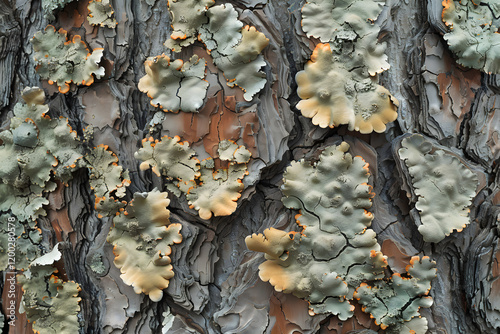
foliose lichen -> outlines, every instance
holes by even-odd
[[[118,157],[105,145],[99,145],[93,149],[84,158],[86,165],[89,169],[89,181],[91,188],[94,192],[95,200],[95,208],[98,213],[98,217],[111,216],[115,214],[119,209],[124,207],[126,203],[122,200],[126,193],[126,188],[131,182],[129,176],[128,170],[124,170],[118,163]]]
[[[107,240],[114,246],[113,251],[115,255],[114,263],[121,271],[121,277],[125,284],[132,286],[137,294],[144,293],[148,295],[152,301],[160,301],[163,295],[163,289],[168,287],[169,281],[174,275],[170,257],[171,251],[171,245],[180,243],[182,239],[180,232],[182,225],[169,223],[170,211],[166,208],[169,204],[168,194],[155,189],[147,193],[134,193],[134,199],[113,220],[114,225],[109,234]]]
[[[199,59],[197,55],[192,56],[188,62],[184,62],[179,59],[171,61],[169,57],[165,55],[148,58],[145,63],[146,75],[139,80],[138,87],[140,91],[147,93],[151,100],[151,105],[160,107],[165,111],[177,112],[180,110],[187,112],[196,112],[203,106],[203,102],[206,95],[209,84],[204,80],[206,63],[204,58]]]
[[[296,78],[298,86],[297,93],[302,100],[296,105],[305,117],[312,118],[313,124],[323,127],[333,127],[347,123],[349,130],[357,130],[362,133],[381,132],[385,131],[387,123],[394,121],[397,117],[397,100],[393,98],[387,89],[377,84],[374,77],[359,75],[354,71],[350,71],[340,62],[336,61],[329,44],[318,44],[313,53],[310,60],[305,66],[304,70],[297,73]]]
[[[409,321],[413,318],[419,316],[420,307],[429,308],[433,302],[432,297],[428,296],[431,288],[431,280],[436,277],[436,264],[427,257],[420,258],[415,255],[411,260],[406,269],[407,272],[405,277],[398,273],[393,274],[389,280],[374,281],[373,284],[362,283],[355,291],[354,296],[363,307],[363,311],[370,314],[375,320],[378,325],[383,329],[391,327],[390,333],[400,333],[400,327],[408,326],[405,322]]]
[[[466,0],[457,1],[451,0],[443,0],[442,4],[443,6],[442,19],[450,30],[444,36],[451,50],[455,53],[458,58],[458,63],[464,66],[478,69],[490,73],[500,73],[500,6],[496,0],[484,0],[480,1]]]
[[[313,124],[324,128],[348,124],[349,130],[356,130],[362,133],[385,132],[386,124],[396,119],[398,102],[387,89],[377,84],[378,80],[377,74],[390,68],[385,54],[386,44],[378,42],[379,26],[374,23],[381,11],[380,2],[371,0],[338,0],[333,2],[325,0],[311,0],[306,2],[302,10],[302,27],[307,36],[318,38],[322,43],[318,44],[304,70],[297,73],[298,95],[302,100],[296,105],[304,116],[312,119]]]
[[[266,74],[260,70],[267,64],[260,52],[268,45],[269,41],[264,34],[257,31],[255,27],[245,26],[238,19],[238,13],[231,4],[213,6],[214,1],[206,0],[200,2],[189,0],[179,0],[169,2],[169,10],[172,16],[172,22],[173,32],[165,45],[178,53],[182,47],[192,44],[197,38],[204,43],[218,68],[223,71],[229,87],[239,86],[244,92],[244,99],[249,101],[266,85]]]
[[[409,172],[415,193],[418,198],[415,206],[419,213],[422,224],[417,228],[426,242],[439,242],[455,230],[459,232],[470,223],[469,214],[469,207],[476,194],[476,189],[478,185],[478,177],[456,157],[447,153],[443,150],[433,148],[432,144],[421,135],[415,134],[403,139],[401,143],[402,147],[398,151],[400,157],[404,162]]]
[[[57,84],[61,93],[67,93],[70,88],[69,84],[72,82],[78,85],[91,85],[94,81],[94,75],[98,79],[105,74],[104,67],[99,66],[103,53],[103,49],[97,48],[90,53],[86,45],[81,39],[80,35],[75,35],[71,41],[67,41],[67,32],[61,28],[57,31],[53,26],[49,25],[42,31],[37,32],[31,41],[33,45],[34,53],[34,59],[37,65],[36,69],[41,78],[48,80],[50,84]]]
[[[56,261],[60,260],[62,255],[56,245],[52,251],[37,259],[30,264],[29,269],[17,276],[17,280],[23,291],[23,296],[21,310],[25,312],[29,322],[32,322],[32,327],[35,333],[46,334],[73,333],[78,333],[80,327],[77,314],[80,310],[79,302],[82,300],[78,295],[80,288],[78,284],[72,281],[64,282],[54,274],[58,272],[53,265]]]
[[[266,261],[259,266],[259,276],[264,281],[268,281],[279,291],[290,293],[309,302],[311,313],[333,313],[343,321],[352,316],[354,307],[349,301],[353,299],[353,292],[363,282],[384,278],[384,269],[387,265],[385,257],[381,254],[374,230],[368,229],[374,216],[366,210],[371,207],[372,191],[367,182],[369,175],[367,165],[361,157],[353,157],[348,153],[349,145],[345,142],[337,146],[330,146],[323,151],[318,162],[314,165],[304,160],[294,162],[285,170],[282,200],[286,207],[300,210],[296,218],[298,225],[302,228],[301,232],[286,232],[272,228],[265,230],[263,234],[254,234],[246,238],[246,243],[249,249],[266,253]]]
[[[26,103],[17,103],[14,108],[14,116],[11,120],[10,129],[0,133],[1,146],[0,153],[5,158],[0,168],[0,197],[4,199],[0,204],[0,211],[5,212],[9,211],[21,221],[34,220],[45,212],[42,206],[49,203],[43,194],[56,189],[55,177],[65,183],[71,178],[71,173],[76,167],[77,162],[83,155],[76,136],[76,132],[71,129],[66,118],[51,119],[47,114],[49,110],[48,106],[44,105],[44,91],[38,88],[26,88],[22,96]]]
[[[66,5],[75,0],[42,0],[42,7],[44,14],[45,18],[46,18],[50,21],[55,20],[54,11],[62,9]]]
[[[162,175],[166,177],[167,187],[173,194],[179,197],[184,193],[191,208],[198,210],[201,219],[209,219],[213,216],[226,216],[231,214],[236,210],[238,197],[240,198],[243,187],[242,179],[248,174],[247,167],[251,154],[246,148],[228,140],[224,140],[219,143],[219,159],[226,164],[226,168],[216,168],[213,158],[207,158],[200,162],[197,158],[195,151],[190,148],[187,142],[181,142],[179,137],[172,138],[165,136],[161,140],[143,139],[143,147],[136,152],[135,157],[142,162],[140,166],[141,170],[146,170],[152,167],[152,171],[158,176]]]
[[[111,4],[110,0],[91,0],[88,5],[88,9],[89,13],[87,18],[90,24],[92,25],[104,27],[113,28],[117,25],[117,23],[114,17],[114,10]]]

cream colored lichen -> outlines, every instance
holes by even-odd
[[[458,57],[458,63],[465,66],[479,69],[485,72],[494,73],[500,73],[500,8],[496,0],[484,0],[480,1],[464,0],[460,1],[448,0],[442,0],[443,8],[442,17],[449,30],[444,36],[450,48]]]
[[[109,234],[107,240],[114,246],[113,251],[115,255],[114,263],[120,270],[122,280],[127,284],[132,286],[137,294],[144,293],[148,295],[152,301],[158,301],[162,298],[164,289],[168,287],[169,281],[174,275],[170,257],[171,251],[171,245],[183,241],[180,232],[182,224],[170,224],[170,212],[167,208],[170,202],[167,193],[160,192],[156,189],[148,193],[135,193],[133,201],[118,215],[113,220],[114,225]]]
[[[456,157],[439,149],[433,149],[432,144],[420,135],[416,134],[402,139],[399,155],[407,167],[415,193],[418,198],[415,206],[419,212],[422,225],[417,228],[426,242],[439,242],[455,230],[459,232],[470,223],[469,214],[469,207],[476,194],[476,188],[478,184],[478,177]]]
[[[341,62],[335,61],[329,44],[318,44],[315,49],[309,62],[305,65],[305,69],[297,73],[296,78],[298,86],[297,93],[302,100],[296,105],[305,117],[312,118],[313,124],[323,127],[335,127],[347,123],[349,130],[357,130],[362,133],[379,132],[385,131],[387,123],[394,121],[397,117],[397,100],[393,98],[388,90],[377,84],[375,78],[361,76],[343,67]]]
[[[266,261],[259,266],[259,276],[264,281],[269,281],[277,290],[293,294],[308,301],[312,313],[330,313],[338,315],[342,321],[352,316],[354,307],[349,302],[353,297],[354,290],[364,281],[380,279],[384,276],[385,258],[381,253],[373,230],[368,229],[374,216],[366,210],[371,206],[371,187],[367,184],[369,175],[366,164],[361,157],[353,157],[348,153],[349,145],[343,142],[341,145],[328,147],[323,152],[317,165],[303,160],[294,163],[285,170],[282,201],[288,208],[299,209],[300,213],[297,217],[297,223],[302,229],[301,233],[279,231],[275,229],[264,230],[264,235],[253,234],[245,239],[250,250],[266,252]]]
[[[187,112],[197,112],[202,107],[208,86],[208,82],[204,80],[205,74],[206,60],[195,55],[191,57],[189,61],[185,63],[179,59],[171,61],[169,57],[165,55],[160,56],[148,58],[145,63],[146,75],[139,80],[138,87],[140,91],[147,93],[151,100],[151,105],[160,107],[165,111],[177,112],[180,110]]]

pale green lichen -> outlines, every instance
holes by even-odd
[[[334,49],[343,50],[348,49],[349,53],[342,54],[338,61],[343,63],[348,70],[361,66],[366,67],[371,77],[388,69],[387,57],[384,53],[386,48],[385,43],[378,43],[379,26],[375,22],[382,9],[381,1],[367,0],[308,0],[302,10],[302,27],[307,36],[318,38],[324,43],[333,43]]]
[[[458,57],[458,61],[461,65],[478,69],[491,73],[500,73],[500,7],[497,0],[484,0],[480,1],[464,0],[459,1],[449,0],[444,0],[442,17],[449,30],[444,36],[450,48]]]
[[[168,8],[172,18],[171,20],[173,30],[169,39],[165,42],[165,46],[171,49],[175,52],[179,52],[181,48],[191,45],[198,37],[198,31],[200,27],[208,22],[206,11],[216,2],[213,0],[170,0],[168,3]]]
[[[422,225],[417,228],[426,242],[439,242],[455,230],[459,232],[470,222],[469,216],[469,207],[476,194],[476,188],[478,184],[478,177],[456,157],[442,150],[433,148],[432,144],[421,135],[416,134],[402,139],[399,155],[407,167],[415,193],[418,198],[415,206],[419,212]]]
[[[216,65],[223,72],[229,87],[239,86],[244,92],[244,99],[249,101],[266,85],[266,74],[260,70],[266,63],[261,53],[270,41],[253,27],[247,26],[243,27],[243,23],[238,20],[238,13],[230,3],[211,7],[215,2],[207,0],[201,2],[189,0],[178,0],[169,3],[169,9],[172,16],[172,22],[173,32],[170,39],[166,41],[165,45],[178,53],[185,46],[192,44],[196,38],[200,39],[206,46]]]
[[[204,80],[205,76],[205,72],[206,62],[203,58],[199,59],[197,55],[192,56],[188,62],[184,62],[179,59],[171,61],[169,57],[165,55],[149,58],[145,63],[146,75],[139,80],[138,89],[147,94],[151,99],[151,105],[160,107],[165,111],[177,112],[180,110],[187,112],[196,112],[203,106],[203,102],[208,88],[208,82]]]
[[[367,184],[369,175],[366,164],[361,157],[353,157],[348,153],[349,145],[343,142],[341,145],[328,147],[323,151],[317,164],[312,164],[303,160],[294,163],[285,171],[282,189],[284,196],[282,200],[286,207],[301,210],[296,222],[302,229],[301,233],[280,231],[272,228],[264,231],[264,235],[255,234],[246,238],[246,242],[249,249],[266,253],[266,261],[259,266],[259,276],[264,281],[269,281],[277,290],[293,294],[308,301],[312,313],[333,313],[343,321],[352,316],[354,307],[350,304],[355,290],[362,282],[380,279],[384,277],[384,269],[387,264],[375,237],[375,232],[368,228],[373,218],[372,214],[366,211],[371,205],[371,187]]]
[[[13,217],[7,214],[0,214],[0,271],[9,270],[9,271],[18,270],[26,270],[31,262],[41,255],[40,252],[39,245],[41,241],[41,231],[35,226],[35,222],[20,222]],[[13,253],[15,257],[11,257]]]
[[[29,269],[17,276],[17,280],[23,291],[22,305],[21,309],[25,311],[28,321],[32,323],[33,330],[37,333],[44,334],[78,333],[80,327],[77,314],[80,310],[79,303],[81,299],[78,295],[80,288],[78,284],[74,282],[63,282],[61,279],[54,275],[57,271],[52,264],[61,259],[61,254],[56,245],[52,251],[37,259],[31,263]]]
[[[57,83],[60,93],[67,93],[70,88],[69,84],[72,82],[78,85],[91,85],[94,81],[94,75],[99,78],[105,74],[104,67],[99,66],[103,53],[103,49],[95,48],[91,54],[79,35],[74,35],[72,41],[67,41],[67,33],[62,29],[56,30],[52,25],[46,27],[44,32],[40,31],[36,33],[31,41],[33,45],[34,53],[34,59],[37,66],[36,69],[41,78],[48,80],[50,84]]]
[[[244,27],[242,22],[238,20],[238,14],[231,4],[215,6],[207,11],[209,22],[201,27],[200,32],[200,38],[206,46],[212,56],[217,67],[222,70],[227,81],[228,86],[233,87],[237,85],[245,92],[244,95],[245,100],[249,101],[266,85],[266,74],[260,70],[267,64],[260,52],[268,45],[269,41],[265,35],[259,32],[253,27],[248,26]]]
[[[71,129],[66,118],[51,119],[47,114],[49,108],[43,104],[44,94],[42,90],[37,88],[23,90],[23,97],[26,103],[17,103],[14,108],[14,116],[11,120],[10,129],[0,133],[1,146],[0,153],[5,159],[0,168],[0,196],[5,199],[0,204],[0,211],[6,212],[11,211],[21,222],[30,219],[34,220],[40,215],[46,214],[42,206],[48,204],[48,200],[42,194],[56,189],[55,178],[67,183],[71,177],[71,173],[76,167],[77,162],[82,156],[81,148],[76,137],[76,133]]]
[[[66,5],[69,3],[73,2],[75,0],[42,0],[42,7],[44,14],[45,17],[50,21],[55,20],[54,11],[62,9]]]
[[[114,225],[109,234],[107,240],[114,246],[113,251],[115,255],[114,263],[121,271],[121,277],[125,284],[132,286],[137,294],[144,293],[148,295],[152,301],[160,301],[163,295],[163,289],[168,287],[169,281],[174,275],[170,257],[171,245],[180,243],[182,239],[180,232],[182,224],[171,224],[169,218],[170,212],[167,208],[170,202],[166,193],[155,190],[147,193],[135,193],[133,201],[129,203],[125,211],[120,212],[113,220]]]
[[[95,200],[95,208],[98,213],[98,217],[109,216],[115,215],[120,208],[124,207],[126,203],[122,200],[126,193],[126,188],[131,182],[129,178],[128,170],[124,170],[122,166],[118,165],[118,159],[114,153],[109,150],[106,145],[100,145],[94,148],[91,152],[84,157],[86,164],[89,169],[89,182],[91,187],[94,192]]]
[[[199,211],[199,216],[204,219],[209,219],[213,216],[226,216],[231,214],[236,210],[237,202],[243,189],[242,179],[248,174],[247,167],[251,154],[246,148],[228,140],[224,140],[219,143],[219,150],[220,160],[225,162],[226,168],[215,169],[215,164],[211,157],[200,162],[196,157],[195,151],[190,148],[187,142],[181,142],[179,137],[172,138],[165,136],[161,140],[143,139],[143,147],[136,152],[135,157],[139,160],[143,161],[140,166],[143,171],[152,167],[152,171],[158,176],[167,176],[167,189],[179,198],[183,192],[186,196],[190,207]]]
[[[109,0],[90,0],[88,7],[89,13],[87,18],[90,24],[99,26],[103,27],[114,28],[117,24],[117,23],[114,17],[114,11],[112,6]]]
[[[377,281],[370,285],[364,283],[355,291],[354,296],[363,307],[363,311],[370,314],[382,329],[389,327],[398,328],[404,325],[405,321],[409,321],[413,318],[419,316],[419,308],[428,308],[432,305],[433,301],[428,295],[431,288],[431,280],[436,277],[436,264],[427,257],[420,258],[416,256],[411,259],[410,265],[406,269],[407,273],[406,278],[397,273],[392,275],[390,279],[386,281]],[[419,322],[412,325],[424,325]]]
[[[385,131],[387,123],[394,121],[397,117],[397,100],[393,98],[388,90],[377,84],[375,78],[360,75],[354,71],[348,71],[341,62],[336,61],[329,44],[318,44],[315,49],[310,60],[305,66],[304,70],[297,73],[296,80],[298,85],[297,94],[302,99],[297,105],[297,109],[301,110],[303,116],[311,118],[314,124],[324,128],[347,124],[349,130],[356,130],[362,133],[381,132]]]

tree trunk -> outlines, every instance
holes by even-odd
[[[354,317],[344,321],[329,313],[309,316],[307,301],[288,293],[276,291],[270,283],[259,279],[259,265],[264,262],[263,254],[247,249],[244,238],[272,227],[287,231],[301,231],[294,218],[298,211],[285,206],[282,201],[283,174],[292,161],[303,159],[315,162],[326,146],[348,142],[354,155],[359,155],[368,162],[375,196],[370,210],[374,217],[371,227],[388,262],[387,278],[394,272],[404,273],[412,255],[428,256],[436,262],[437,274],[429,294],[434,301],[431,307],[419,309],[428,322],[428,333],[496,333],[500,327],[500,248],[498,243],[499,191],[498,165],[500,124],[496,117],[500,95],[498,76],[458,65],[443,36],[448,30],[441,18],[441,0],[386,0],[377,22],[381,29],[379,40],[386,43],[389,69],[380,75],[380,82],[399,102],[397,121],[387,124],[386,132],[365,134],[349,130],[346,125],[322,128],[315,125],[295,107],[299,101],[295,74],[304,68],[319,40],[307,37],[301,26],[303,0],[255,0],[231,1],[244,25],[254,26],[270,40],[264,51],[266,86],[250,101],[244,101],[241,88],[228,86],[200,41],[176,55],[163,45],[173,30],[166,0],[111,0],[117,25],[113,28],[93,26],[88,23],[88,0],[73,1],[55,13],[55,20],[44,18],[41,0],[0,0],[0,118],[3,131],[9,128],[15,104],[20,102],[23,88],[38,86],[44,89],[52,118],[66,117],[87,152],[98,145],[107,145],[119,159],[119,164],[129,171],[131,183],[124,198],[129,203],[134,193],[151,191],[155,188],[166,191],[165,179],[139,167],[140,162],[134,156],[143,138],[180,137],[194,147],[200,160],[217,154],[217,144],[225,138],[246,146],[252,155],[237,208],[231,215],[202,219],[196,210],[189,207],[186,197],[170,195],[170,222],[182,224],[182,242],[172,246],[171,258],[174,274],[160,301],[154,303],[146,294],[138,294],[120,278],[120,270],[114,264],[113,246],[105,240],[114,223],[112,217],[98,218],[87,168],[77,169],[66,187],[61,184],[48,196],[47,215],[36,219],[43,237],[38,247],[41,255],[47,253],[60,241],[66,280],[75,281],[81,287],[79,321],[81,333],[347,333],[352,330],[370,329],[380,333],[385,333],[357,304]],[[407,169],[398,152],[404,134],[422,134],[435,148],[454,156],[477,175],[479,182],[469,212],[470,224],[460,232],[454,232],[439,242],[426,242],[418,231],[419,213],[415,206],[417,199]],[[208,59],[207,77],[210,86],[200,113],[166,113],[150,104],[151,99],[138,89],[138,82],[145,74],[145,60],[164,53],[187,61],[193,53]],[[91,50],[103,47],[105,75],[89,86],[71,84],[71,90],[64,95],[37,74],[31,38],[49,24],[68,31],[68,38],[79,34]],[[4,325],[4,333],[32,333],[24,314],[18,312],[15,326]],[[4,271],[2,307],[6,315],[9,271]],[[22,292],[17,284],[16,306],[20,305]],[[94,134],[86,141],[90,128]]]

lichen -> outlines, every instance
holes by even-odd
[[[478,177],[455,156],[448,154],[443,150],[433,148],[432,144],[426,140],[423,136],[416,134],[403,139],[401,143],[402,147],[398,151],[408,170],[415,193],[418,198],[415,206],[419,212],[422,224],[417,228],[426,242],[439,242],[455,230],[459,232],[470,222],[468,216],[471,203],[476,194],[476,188],[478,184]]]
[[[44,14],[45,18],[49,20],[50,21],[55,20],[54,12],[63,8],[66,4],[70,3],[75,0],[42,0],[42,7]]]
[[[18,270],[26,270],[31,262],[41,255],[39,245],[41,241],[41,230],[35,227],[35,222],[20,222],[13,217],[7,214],[0,214],[0,271],[9,270],[9,271]],[[14,252],[14,258],[10,255]]]
[[[117,24],[117,23],[114,17],[114,11],[112,6],[109,0],[91,0],[88,5],[88,9],[89,13],[87,19],[91,25],[97,25],[103,27],[114,28]]]
[[[100,67],[99,63],[103,54],[103,49],[95,48],[91,54],[79,35],[75,35],[71,41],[67,41],[67,32],[61,28],[57,31],[53,26],[49,25],[42,31],[37,32],[31,41],[33,45],[34,53],[34,59],[37,65],[36,69],[41,78],[48,80],[50,84],[57,84],[61,93],[67,93],[70,88],[69,84],[72,82],[78,85],[91,85],[94,81],[94,75],[98,79],[105,74],[104,67]]]
[[[199,59],[196,55],[192,56],[188,62],[184,62],[179,59],[171,61],[169,57],[165,55],[148,58],[145,63],[146,75],[139,80],[138,89],[147,94],[151,99],[151,105],[160,107],[165,111],[177,112],[180,110],[187,112],[197,112],[202,106],[207,92],[208,82],[204,80],[205,76],[205,72],[206,62],[203,58]]]
[[[181,48],[191,45],[198,37],[198,30],[202,25],[207,23],[208,19],[206,15],[208,8],[215,4],[214,0],[172,0],[168,2],[168,8],[172,18],[172,26],[173,30],[169,38],[164,44],[175,52],[179,52]]]
[[[80,310],[79,303],[81,299],[78,295],[80,288],[78,284],[72,281],[64,282],[55,275],[58,271],[54,268],[53,264],[62,258],[57,244],[52,251],[37,259],[31,263],[28,270],[17,276],[17,280],[23,291],[22,308],[25,312],[29,322],[31,322],[34,332],[42,334],[73,333],[78,333],[80,327],[77,314]]]
[[[458,58],[458,63],[464,66],[475,68],[490,73],[500,73],[500,35],[498,31],[500,28],[500,8],[496,1],[488,0],[477,1],[467,0],[458,1],[450,0],[442,0],[443,8],[442,17],[449,30],[444,36],[451,50],[455,53]]]
[[[135,153],[135,158],[143,162],[140,165],[141,170],[146,170],[152,167],[152,171],[158,176],[167,176],[167,189],[179,197],[184,193],[191,208],[198,210],[201,219],[209,219],[213,216],[226,216],[231,214],[236,210],[237,202],[243,189],[242,179],[248,174],[247,167],[251,154],[246,148],[228,140],[224,140],[219,143],[219,159],[225,163],[228,167],[216,169],[212,158],[207,158],[201,162],[197,159],[195,151],[190,148],[187,142],[181,142],[179,137],[172,138],[165,136],[160,140],[146,139],[142,140],[143,147]]]
[[[397,100],[393,98],[388,90],[376,83],[376,78],[360,75],[355,71],[348,71],[341,62],[336,61],[329,44],[318,44],[313,53],[310,60],[305,66],[304,70],[297,73],[296,78],[298,86],[297,93],[302,100],[296,105],[305,117],[312,118],[313,124],[323,127],[333,127],[347,123],[349,130],[357,130],[362,133],[381,132],[385,131],[387,123],[394,121],[397,117]]]
[[[388,69],[387,57],[384,53],[386,48],[385,43],[378,43],[380,28],[375,22],[381,11],[382,7],[379,1],[369,0],[338,0],[334,1],[324,0],[308,0],[302,10],[302,27],[307,36],[318,38],[324,43],[331,43],[340,49],[349,49],[349,53],[337,60],[344,63],[351,63],[345,67],[351,69],[357,66],[366,66],[371,77]]]
[[[428,296],[431,288],[431,280],[436,277],[436,264],[427,257],[420,258],[416,256],[411,259],[410,265],[406,269],[407,273],[404,277],[398,273],[393,274],[389,280],[377,281],[370,285],[362,283],[359,288],[355,291],[354,296],[363,307],[363,311],[370,314],[381,328],[385,330],[388,326],[397,328],[403,326],[405,321],[409,321],[413,318],[419,316],[419,311],[420,307],[429,308],[433,302],[432,297]]]
[[[169,281],[174,275],[170,257],[172,244],[183,241],[180,232],[182,224],[170,224],[170,211],[166,208],[169,204],[168,194],[155,189],[147,193],[135,193],[133,201],[112,220],[114,225],[109,234],[107,240],[114,245],[113,251],[115,255],[114,263],[121,271],[121,277],[125,284],[132,286],[137,294],[144,293],[148,295],[152,301],[160,301],[163,295],[163,289],[168,287]]]
[[[124,170],[122,166],[118,165],[118,159],[114,153],[108,149],[107,145],[99,145],[93,149],[90,153],[85,156],[86,165],[89,169],[89,183],[94,192],[95,200],[95,208],[98,213],[98,217],[111,216],[115,214],[120,208],[124,207],[126,203],[122,200],[126,193],[126,188],[131,182],[129,178],[128,170]]]
[[[259,266],[259,276],[264,281],[268,281],[279,291],[290,293],[309,302],[311,313],[333,313],[343,321],[352,316],[354,307],[350,304],[354,291],[362,282],[380,279],[384,276],[384,269],[387,264],[375,237],[375,231],[368,229],[374,216],[366,210],[371,206],[372,191],[368,183],[368,172],[367,165],[361,157],[353,157],[348,153],[349,145],[343,142],[341,145],[328,147],[323,151],[316,165],[303,160],[294,163],[285,170],[282,200],[286,207],[300,210],[300,214],[296,215],[297,224],[302,228],[302,232],[285,232],[271,228],[264,231],[264,235],[253,234],[245,239],[249,249],[266,253],[266,261]]]
[[[71,177],[71,173],[76,167],[77,161],[81,158],[82,154],[75,132],[70,127],[66,118],[51,119],[47,114],[49,108],[43,104],[44,98],[43,90],[36,88],[23,90],[23,97],[26,103],[17,103],[14,108],[14,116],[11,120],[10,129],[0,133],[0,139],[3,143],[0,147],[0,155],[6,158],[0,167],[0,196],[5,199],[0,204],[0,211],[6,212],[11,211],[21,222],[30,219],[34,220],[45,212],[42,206],[48,204],[48,200],[42,194],[55,190],[56,186],[55,179],[67,182]]]
[[[260,70],[267,64],[260,52],[268,45],[269,41],[264,34],[257,31],[255,27],[245,26],[238,18],[238,13],[231,4],[213,6],[214,1],[206,0],[200,2],[191,0],[179,0],[169,2],[169,9],[172,16],[172,22],[173,32],[165,45],[177,53],[184,47],[193,43],[196,38],[202,41],[213,58],[214,62],[223,72],[229,87],[239,86],[244,92],[244,99],[249,101],[266,85],[266,74]]]

